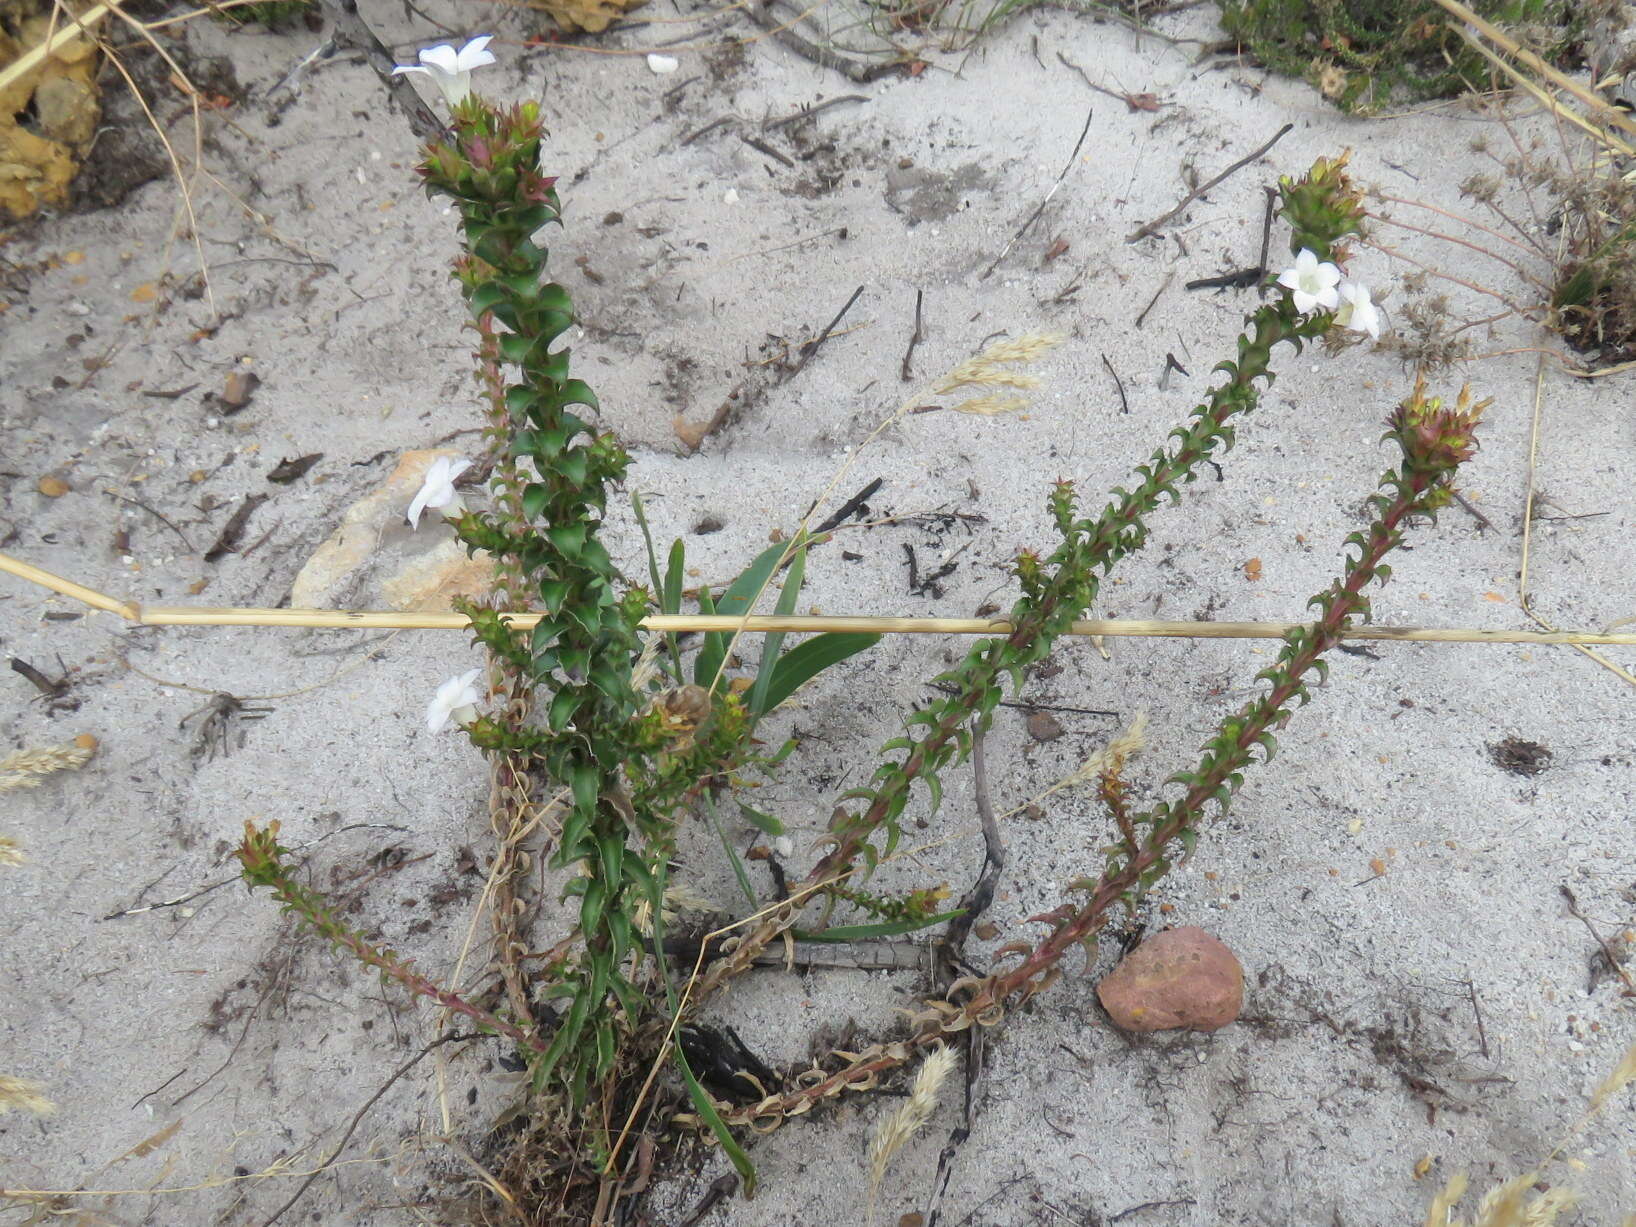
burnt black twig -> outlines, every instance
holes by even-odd
[[[1174,278],[1174,271],[1168,273],[1164,281],[1143,310],[1136,319],[1134,325],[1137,330],[1141,329],[1145,320],[1161,296],[1171,283]]]
[[[853,515],[867,509],[867,501],[881,488],[884,479],[877,477],[850,498],[813,530],[813,536],[819,536],[838,527]]]
[[[901,378],[903,382],[910,382],[912,378],[911,360],[915,350],[922,337],[922,314],[923,290],[917,290],[915,306],[914,329],[901,364]]]
[[[1278,197],[1275,189],[1263,188],[1266,195],[1259,260],[1255,266],[1222,275],[1188,281],[1184,287],[1189,290],[1212,288],[1246,289],[1257,285],[1261,286],[1261,297],[1265,296],[1265,279],[1268,272],[1268,260],[1271,226]]]
[[[739,133],[740,139],[749,146],[780,163],[785,167],[793,169],[795,164],[791,159],[770,145],[756,137],[743,133]]]
[[[864,291],[865,286],[859,285],[846,303],[824,329],[817,339],[805,347],[800,360],[787,378],[792,379],[798,375],[811,358],[826,341]]]
[[[975,803],[984,839],[984,862],[978,878],[962,897],[957,906],[961,911],[948,924],[941,947],[941,954],[950,963],[961,955],[964,944],[974,925],[992,903],[999,876],[1007,861],[988,787],[983,730],[978,727],[973,729],[972,756],[975,786]]]
[[[28,662],[14,657],[9,662],[10,668],[34,685],[47,700],[55,700],[63,698],[68,693],[69,683],[66,671],[61,678],[54,680]]]
[[[1121,378],[1111,364],[1105,352],[1100,356],[1103,364],[1115,381],[1121,404],[1121,411],[1124,415],[1129,413],[1129,407],[1125,389]]]

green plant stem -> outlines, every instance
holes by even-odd
[[[865,1050],[838,1070],[793,1091],[723,1114],[729,1124],[765,1123],[804,1112],[826,1097],[874,1086],[880,1075],[910,1060],[915,1050],[937,1040],[948,1040],[971,1026],[998,1023],[1008,1007],[1044,989],[1059,975],[1062,956],[1095,935],[1119,902],[1134,903],[1170,865],[1168,849],[1177,842],[1190,849],[1210,800],[1226,806],[1259,744],[1271,755],[1271,730],[1288,720],[1292,701],[1307,698],[1305,674],[1324,667],[1321,657],[1339,643],[1352,618],[1368,614],[1367,584],[1390,575],[1383,558],[1401,542],[1406,519],[1431,513],[1448,501],[1452,471],[1469,455],[1475,413],[1467,417],[1395,418],[1393,424],[1406,453],[1404,465],[1381,480],[1393,493],[1372,498],[1377,513],[1367,532],[1348,539],[1359,548],[1357,558],[1348,558],[1342,579],[1314,601],[1323,611],[1315,624],[1290,632],[1278,663],[1261,675],[1270,687],[1222,724],[1179,801],[1161,804],[1135,822],[1149,828],[1139,852],[1122,859],[1115,854],[1083,907],[1067,905],[1045,918],[1054,930],[1009,971],[956,984],[962,1002],[929,1002],[906,1040]]]
[[[246,824],[246,838],[238,853],[248,883],[270,888],[285,910],[303,918],[318,935],[351,953],[359,962],[377,969],[383,977],[393,979],[413,994],[466,1017],[483,1028],[513,1040],[520,1047],[536,1053],[543,1052],[546,1044],[538,1037],[436,985],[390,951],[373,944],[338,919],[322,895],[294,883],[278,858],[287,850],[276,845],[276,822],[260,833]]]
[[[812,868],[802,884],[808,888],[847,877],[872,835],[903,812],[913,783],[930,778],[969,744],[968,724],[974,720],[985,730],[1002,695],[997,680],[1009,671],[1020,684],[1020,669],[1044,657],[1061,634],[1090,608],[1100,584],[1093,570],[1109,571],[1118,560],[1140,548],[1147,534],[1142,522],[1168,497],[1179,500],[1178,486],[1193,479],[1195,469],[1221,445],[1233,442],[1229,419],[1253,409],[1258,399],[1255,379],[1270,378],[1268,364],[1273,346],[1284,339],[1297,343],[1326,329],[1330,316],[1297,318],[1287,297],[1254,313],[1251,337],[1240,339],[1240,362],[1223,364],[1230,377],[1197,409],[1190,425],[1173,433],[1178,445],[1162,448],[1136,474],[1142,479],[1094,519],[1071,520],[1071,487],[1059,483],[1052,506],[1068,538],[1052,557],[1057,567],[1032,598],[1025,597],[1012,612],[1013,630],[1007,637],[976,644],[960,667],[947,676],[959,689],[936,708],[927,733],[873,793],[867,810],[835,829],[836,846]],[[770,914],[705,973],[690,1005],[694,1005],[751,964],[754,957],[796,921],[797,911],[787,908]]]

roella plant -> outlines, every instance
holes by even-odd
[[[631,460],[613,433],[590,424],[599,404],[558,343],[575,318],[568,290],[548,280],[541,230],[561,219],[555,180],[541,172],[542,124],[537,104],[501,107],[469,92],[469,72],[490,57],[483,40],[423,54],[421,68],[444,89],[452,110],[448,134],[428,147],[420,171],[429,192],[452,200],[459,213],[464,252],[454,269],[477,335],[478,374],[488,399],[488,509],[468,509],[454,487],[458,465],[433,473],[409,517],[438,508],[468,548],[487,552],[495,567],[494,601],[461,606],[492,659],[487,693],[472,674],[450,680],[431,705],[431,724],[457,723],[495,763],[500,791],[526,807],[537,783],[556,792],[552,865],[563,871],[570,934],[525,969],[502,942],[508,1006],[483,1009],[432,983],[399,958],[353,934],[316,892],[292,882],[275,830],[248,828],[240,853],[245,876],[363,963],[511,1043],[532,1072],[534,1119],[555,1119],[569,1152],[562,1189],[600,1190],[599,1218],[613,1193],[629,1123],[651,1098],[663,1062],[674,1061],[694,1109],[669,1118],[711,1129],[750,1186],[754,1173],[732,1129],[767,1128],[848,1090],[870,1089],[894,1068],[999,1019],[1058,977],[1065,954],[1092,944],[1117,908],[1130,908],[1192,848],[1210,811],[1224,811],[1255,757],[1271,758],[1274,738],[1345,631],[1368,614],[1367,584],[1388,577],[1385,561],[1413,517],[1431,515],[1450,498],[1453,473],[1472,453],[1479,406],[1465,393],[1450,407],[1418,386],[1390,417],[1388,434],[1403,456],[1370,501],[1371,524],[1351,537],[1341,577],[1314,601],[1316,620],[1290,633],[1277,661],[1259,675],[1265,688],[1206,742],[1196,768],[1173,778],[1177,796],[1139,808],[1119,776],[1128,746],[1107,751],[1093,775],[1111,827],[1096,871],[1063,867],[1069,899],[1040,917],[1046,935],[1006,946],[990,970],[942,985],[896,1037],[826,1058],[781,1086],[772,1071],[745,1071],[755,1102],[730,1103],[708,1089],[688,1063],[698,1008],[817,907],[860,906],[880,923],[832,927],[830,936],[904,933],[952,918],[935,886],[883,900],[863,888],[872,870],[898,848],[909,807],[938,808],[942,774],[974,750],[1001,700],[1093,604],[1104,576],[1146,541],[1148,517],[1179,499],[1202,465],[1231,448],[1239,421],[1256,408],[1280,344],[1297,349],[1339,327],[1376,336],[1381,322],[1368,290],[1345,277],[1346,245],[1365,217],[1342,158],[1319,160],[1305,176],[1279,184],[1294,265],[1273,277],[1209,395],[1094,515],[1065,481],[1046,500],[1061,541],[1046,557],[1022,551],[1012,568],[1019,590],[1004,626],[938,679],[939,693],[885,747],[869,784],[839,799],[824,853],[804,876],[715,935],[699,952],[699,971],[682,992],[664,962],[667,873],[680,817],[732,793],[743,770],[771,770],[785,751],[759,758],[751,735],[757,720],[804,679],[874,642],[874,635],[824,636],[785,653],[769,640],[753,685],[721,685],[731,646],[724,634],[706,634],[689,673],[674,636],[644,646],[640,622],[648,613],[679,611],[683,547],[672,545],[663,575],[649,544],[651,589],[626,581],[600,538],[610,489],[624,478]],[[784,570],[781,611],[792,605],[812,539],[803,532],[752,561],[718,603],[701,589],[703,610],[743,615]],[[532,631],[515,629],[506,615],[527,610],[539,615]],[[774,835],[776,820],[744,810]]]

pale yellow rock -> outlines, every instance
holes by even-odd
[[[408,559],[398,571],[381,582],[381,591],[387,602],[394,609],[412,611],[443,611],[450,608],[454,597],[463,597],[475,600],[487,594],[493,575],[490,556],[480,550],[474,557],[468,557],[464,546],[453,538],[443,540],[427,554]]]
[[[464,556],[435,512],[422,515],[419,533],[424,545],[417,545],[406,518],[406,511],[421,487],[430,465],[440,457],[459,458],[459,453],[451,449],[428,449],[406,452],[381,485],[348,508],[339,525],[302,568],[292,585],[288,603],[295,608],[336,608],[355,587],[361,571],[387,542],[413,550],[410,566],[397,566],[398,573],[424,565],[427,569],[421,583],[440,584],[451,580],[433,560],[445,548]],[[425,589],[409,578],[399,581],[397,575],[383,583],[395,583],[402,599],[413,601]]]

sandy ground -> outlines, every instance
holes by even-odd
[[[582,310],[575,359],[632,452],[659,539],[682,535],[699,578],[722,581],[851,463],[831,502],[880,477],[873,513],[928,517],[853,533],[812,560],[809,604],[824,611],[965,615],[1008,594],[1005,564],[1019,545],[1049,546],[1045,482],[1071,475],[1094,500],[1188,413],[1255,294],[1184,292],[1183,283],[1255,262],[1265,185],[1349,146],[1361,182],[1462,213],[1459,185],[1510,139],[1496,120],[1456,105],[1371,122],[1340,117],[1309,88],[1239,65],[1194,67],[1195,47],[1062,13],[1021,16],[973,54],[929,52],[926,72],[857,86],[761,39],[736,58],[715,50],[734,17],[654,9],[674,22],[593,39],[587,50],[639,49],[686,35],[676,76],[654,76],[641,56],[521,47],[523,18],[501,17],[501,63],[481,83],[499,97],[544,96],[568,216],[552,264]],[[1069,977],[996,1036],[975,1132],[959,1153],[941,1222],[977,1224],[1409,1224],[1455,1169],[1483,1187],[1549,1152],[1636,1033],[1618,978],[1592,972],[1597,945],[1559,888],[1608,936],[1634,923],[1632,688],[1572,648],[1413,645],[1337,657],[1327,686],[1140,920],[1203,925],[1232,945],[1248,972],[1246,1019],[1220,1033],[1130,1040],[1109,1028],[1089,978]],[[0,649],[72,684],[56,703],[8,671],[0,711],[4,750],[95,735],[101,750],[85,769],[0,798],[0,825],[29,855],[0,879],[2,1072],[40,1081],[61,1109],[51,1118],[0,1117],[0,1187],[71,1190],[83,1223],[259,1223],[285,1200],[384,1080],[430,1036],[430,1017],[309,941],[235,881],[226,854],[245,818],[280,819],[319,883],[358,897],[357,917],[433,973],[454,974],[486,845],[486,768],[460,737],[427,735],[421,714],[435,684],[479,660],[460,634],[132,628],[9,578],[0,581]],[[413,184],[414,141],[364,66],[327,63],[279,113],[266,93],[317,40],[190,24],[189,51],[231,63],[241,101],[208,117],[193,198],[214,304],[186,289],[197,267],[174,183],[152,182],[118,208],[41,220],[12,240],[0,356],[0,541],[6,551],[104,590],[155,603],[277,604],[345,512],[413,449],[469,445],[477,416],[450,259],[452,218]],[[1380,469],[1379,421],[1411,382],[1396,354],[1365,347],[1291,358],[1216,481],[1207,474],[1104,591],[1103,616],[1290,620],[1327,581]],[[1064,736],[1044,744],[1007,708],[988,745],[1001,810],[1055,782],[1140,710],[1154,731],[1135,778],[1152,791],[1248,693],[1266,643],[1134,640],[1064,646],[1022,697],[1057,707]],[[1496,400],[1463,488],[1493,530],[1456,508],[1415,536],[1374,607],[1382,622],[1526,628],[1516,596],[1540,330],[1514,320],[1468,333],[1485,357],[1454,373]],[[1530,544],[1534,609],[1555,624],[1595,627],[1631,613],[1636,425],[1628,376],[1577,382],[1546,365],[1535,481],[1548,503]],[[448,1221],[428,1204],[471,1174],[435,1133],[473,1145],[514,1093],[491,1044],[417,1067],[371,1108],[335,1167],[284,1220],[348,1225]],[[955,644],[896,640],[830,673],[773,722],[802,748],[756,803],[786,817],[803,871],[837,793],[857,783]],[[893,1101],[870,1097],[789,1125],[753,1147],[765,1191],[710,1211],[706,1224],[866,1222],[868,1129]],[[882,1030],[918,990],[912,975],[832,970],[754,975],[718,1011],[770,1063],[800,1061],[820,1027]],[[925,295],[915,378],[933,378],[999,332],[1064,331],[1030,411],[1002,421],[920,414],[856,449],[911,388],[899,378],[918,291]],[[1099,817],[1064,793],[1038,819],[1012,818],[992,951],[1098,861]],[[1544,1177],[1583,1190],[1574,1224],[1612,1225],[1636,1208],[1636,1138],[1623,1095]],[[958,771],[917,855],[881,879],[965,887],[982,860],[967,771]],[[954,1095],[886,1180],[878,1222],[926,1207]],[[1383,244],[1504,295],[1529,293],[1516,273],[1479,253],[1384,226]],[[200,705],[211,691],[270,698],[215,757],[196,752]],[[380,605],[382,577],[429,543],[393,526],[337,604]],[[1288,137],[1145,242],[1125,237],[1287,123]],[[708,1152],[649,1199],[651,1222],[680,1223],[725,1163]],[[1365,249],[1353,264],[1403,325],[1413,263]],[[735,898],[713,835],[689,832],[682,863],[701,891]],[[862,284],[843,326],[793,379],[765,362],[819,331]],[[702,423],[738,388],[742,408],[694,457],[680,454],[672,417]],[[861,96],[763,138],[790,167],[741,141],[764,121],[843,93]],[[385,39],[408,50],[436,32],[392,5],[365,10]],[[615,506],[609,538],[632,575],[645,569],[627,506]],[[238,413],[201,399],[237,369],[262,381]],[[924,570],[961,550],[940,592],[908,593],[905,545]],[[1066,165],[1090,109],[1085,146],[1033,228],[984,276]],[[1522,775],[1495,756],[1507,738],[1549,747],[1544,771]],[[235,553],[202,557],[247,496],[261,496]],[[1443,281],[1453,319],[1492,316],[1494,299]],[[1152,112],[1092,91],[1058,53],[1110,88],[1157,95]],[[1172,37],[1212,38],[1204,12],[1165,19]],[[322,452],[305,477],[269,485],[280,459]],[[173,100],[162,109],[183,154],[194,148],[191,121]],[[485,30],[495,14],[433,6],[455,28]]]

